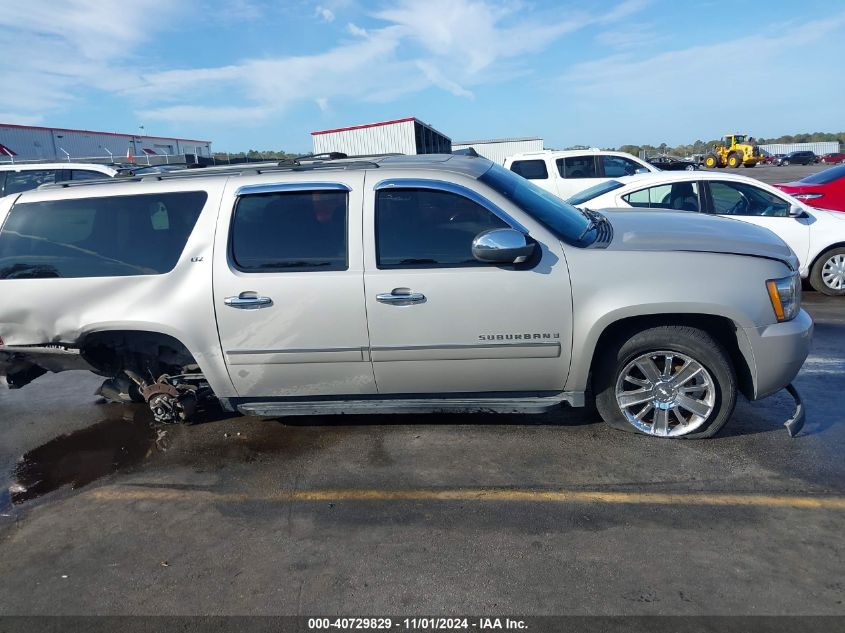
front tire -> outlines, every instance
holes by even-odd
[[[654,436],[690,439],[707,438],[716,434],[730,418],[736,402],[736,375],[728,353],[720,343],[703,330],[684,326],[662,326],[647,329],[609,345],[598,360],[595,376],[596,407],[604,420],[613,428]]]
[[[817,259],[812,268],[809,279],[811,286],[817,291],[829,296],[845,296],[845,248],[840,247],[829,250]]]
[[[686,172],[687,171],[692,171],[696,170],[696,166],[692,164],[690,164],[685,167]]]

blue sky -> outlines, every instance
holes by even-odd
[[[582,144],[601,146],[664,142],[673,145],[741,130],[762,137],[808,131],[845,130],[845,4],[831,0],[769,0],[762,2],[655,0],[536,1],[518,0],[301,0],[281,1],[245,0],[130,0],[31,0],[7,4],[0,14],[0,81],[0,122],[136,133],[141,124],[149,134],[209,139],[216,150],[277,149],[309,151],[311,131],[410,116],[420,118],[456,140],[539,135],[550,148]]]

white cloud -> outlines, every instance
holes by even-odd
[[[531,66],[522,61],[526,54],[541,51],[557,39],[581,28],[626,17],[644,5],[644,0],[623,0],[598,14],[553,8],[537,10],[513,0],[387,0],[367,17],[381,25],[365,29],[349,21],[345,32],[354,37],[318,53],[301,55],[272,55],[201,68],[180,68],[181,58],[171,59],[170,66],[153,72],[145,70],[144,48],[165,30],[207,7],[207,0],[186,0],[176,3],[142,0],[123,3],[94,0],[29,0],[25,3],[13,3],[0,12],[0,48],[9,51],[27,51],[27,55],[6,56],[0,60],[0,71],[13,90],[0,91],[0,111],[17,112],[30,119],[39,118],[99,91],[124,96],[142,119],[194,125],[227,123],[238,124],[264,121],[299,103],[315,103],[323,110],[331,103],[386,102],[434,87],[461,99],[473,99],[473,87],[532,72]],[[272,5],[253,0],[234,0],[221,10],[231,19],[255,20],[272,10]],[[316,17],[329,23],[356,3],[346,0],[324,0],[314,8]]]
[[[325,7],[321,6],[316,7],[315,15],[321,19],[325,22],[331,22],[335,20],[335,15],[333,11]]]
[[[206,124],[226,125],[231,124],[236,124],[241,127],[249,127],[263,124],[275,112],[272,108],[257,106],[253,107],[237,106],[212,106],[190,105],[178,105],[144,110],[138,113],[144,117],[153,120],[179,124],[192,121],[201,121]]]
[[[803,45],[812,50],[809,45],[822,42],[833,33],[845,27],[845,12],[770,36],[753,35],[728,41],[663,52],[649,57],[637,57],[632,53],[617,54],[597,60],[575,65],[561,77],[562,82],[580,92],[630,96],[640,94],[651,99],[663,97],[685,98],[703,94],[703,86],[719,86],[720,94],[730,94],[733,89],[740,95],[751,80],[757,86],[770,79],[772,87],[782,83],[782,69],[774,60],[782,56],[792,57],[796,46]],[[742,61],[741,67],[737,67],[738,60]]]
[[[367,37],[368,33],[367,30],[358,26],[353,23],[348,23],[346,27],[347,32],[354,36],[361,37]]]
[[[831,56],[844,52],[845,12],[840,14],[774,31],[763,26],[753,35],[652,54],[630,50],[573,66],[550,83],[558,100],[566,105],[567,116],[580,117],[589,112],[579,130],[579,139],[596,144],[619,142],[654,142],[654,137],[672,143],[690,141],[689,134],[718,135],[727,131],[742,130],[761,136],[776,135],[794,129],[836,126],[836,110],[829,104],[841,103],[845,96],[841,82],[831,81],[831,66],[793,55],[795,50],[818,50],[821,44]]]
[[[595,40],[600,45],[616,49],[630,49],[637,48],[658,42],[665,41],[667,36],[658,35],[652,25],[632,23],[628,23],[616,29],[604,31],[596,35]]]
[[[0,112],[0,122],[21,125],[38,125],[43,123],[43,116],[34,116],[13,112]]]
[[[411,0],[401,0],[393,6],[374,13],[375,17],[392,23],[402,29],[403,34],[425,49],[432,63],[438,60],[453,73],[456,69],[470,75],[478,73],[501,59],[515,58],[527,52],[541,50],[563,35],[581,28],[593,19],[584,14],[561,18],[558,11],[528,19],[516,18],[518,5],[493,4],[477,0],[431,0],[422,3]]]
[[[92,88],[109,91],[120,90],[132,84],[135,73],[130,64],[133,55],[143,43],[182,12],[183,8],[148,0],[136,0],[131,3],[103,2],[96,0],[68,0],[58,3],[47,0],[29,0],[25,3],[6,4],[0,12],[0,49],[14,53],[0,57],[0,72],[7,88],[0,92],[0,108],[24,113],[28,119],[42,119],[44,115],[79,99]]]
[[[422,71],[424,75],[432,84],[445,90],[456,96],[474,98],[473,93],[445,77],[435,65],[425,61],[419,60],[416,64],[418,68]]]

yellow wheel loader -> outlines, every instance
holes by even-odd
[[[712,150],[705,156],[704,165],[708,168],[717,168],[728,167],[737,168],[741,166],[751,168],[761,161],[762,157],[759,148],[752,138],[747,141],[744,134],[729,134],[724,136],[722,143],[714,146]]]

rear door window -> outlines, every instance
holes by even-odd
[[[557,159],[557,164],[560,175],[564,178],[595,178],[599,177],[596,166],[595,155],[585,155],[583,156],[574,156]]]
[[[702,209],[699,184],[695,182],[678,182],[670,184],[664,184],[639,190],[625,195],[623,199],[633,207],[646,208],[659,208],[699,212]]]
[[[542,180],[548,178],[548,172],[545,161],[541,159],[539,160],[524,160],[514,161],[511,166],[511,171],[527,179],[535,179]]]
[[[0,233],[0,279],[25,278],[68,278],[122,276],[163,274],[173,269],[182,253],[207,198],[206,192],[173,192],[167,193],[47,201],[17,204],[10,211]]]
[[[6,174],[6,180],[4,190],[4,195],[18,193],[34,189],[43,184],[54,183],[56,180],[56,170],[24,170],[22,171],[8,171]]]
[[[231,260],[237,270],[253,273],[342,270],[347,270],[347,191],[320,190],[316,191],[275,192],[240,196],[235,210],[231,232]]]

